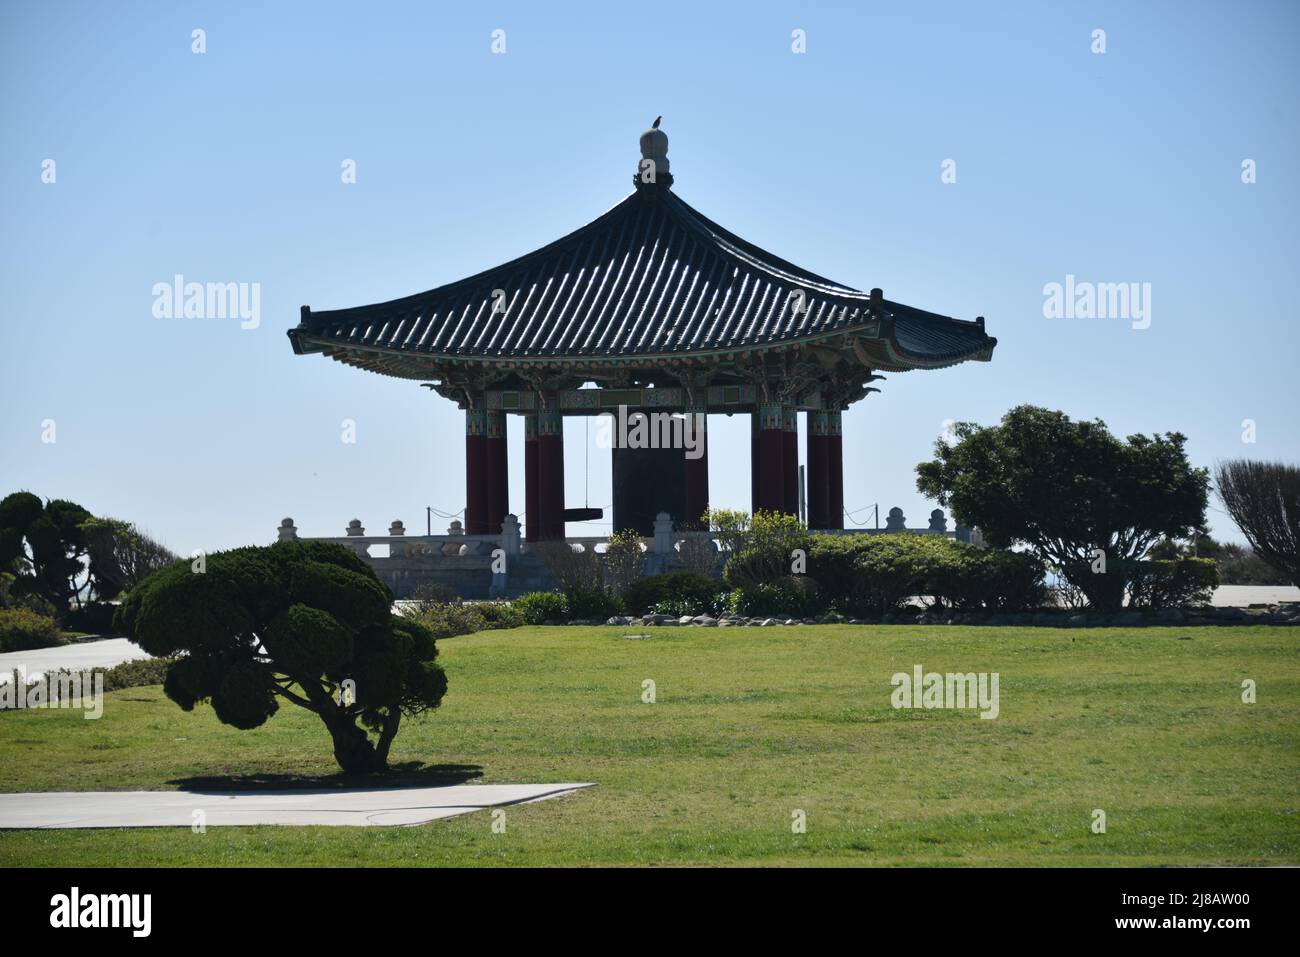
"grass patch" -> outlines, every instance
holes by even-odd
[[[405,722],[391,755],[407,781],[596,782],[599,786],[572,797],[507,809],[507,833],[493,835],[486,811],[408,829],[291,827],[74,831],[0,831],[0,865],[418,865],[855,864],[1000,865],[1300,864],[1300,666],[1295,629],[1261,627],[1104,629],[818,626],[814,627],[643,630],[651,637],[625,641],[628,628],[552,627],[479,632],[440,643],[451,687],[442,709],[426,719]],[[152,686],[109,693],[101,721],[85,721],[78,710],[0,713],[0,788],[7,791],[175,788],[197,783],[330,784],[340,781],[324,727],[311,715],[286,706],[261,729],[244,733],[219,724],[205,705],[185,715]],[[929,671],[999,671],[1001,716],[988,722],[972,711],[898,711],[889,706],[890,676],[920,663]],[[1090,833],[1093,808],[1107,811],[1107,834]],[[1240,702],[1244,678],[1257,681],[1257,704]],[[791,813],[807,814],[807,834],[791,834]],[[644,679],[655,680],[657,703],[641,703]]]

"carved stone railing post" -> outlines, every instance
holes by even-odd
[[[409,546],[403,543],[390,543],[389,550],[389,554],[390,558],[404,558],[409,556]],[[405,536],[406,532],[402,520],[395,520],[390,524],[389,533],[390,536]]]
[[[521,552],[521,537],[520,524],[517,516],[511,513],[505,516],[502,526],[501,539],[501,546],[507,557],[518,556]]]
[[[932,532],[947,532],[947,527],[946,516],[942,509],[935,508],[930,514],[928,530]]]
[[[348,537],[361,537],[365,535],[365,530],[359,519],[353,519],[348,524],[344,533]],[[355,543],[350,545],[359,557],[368,558],[368,546],[364,543]]]
[[[673,523],[669,514],[665,512],[659,512],[655,518],[653,528],[653,551],[667,559],[674,550],[673,533]]]
[[[446,533],[450,536],[464,536],[465,532],[462,523],[458,520],[452,520],[449,525]],[[460,554],[461,550],[464,546],[457,543],[444,543],[441,548],[442,554],[452,556]]]
[[[282,521],[277,530],[278,536],[278,541],[288,541],[297,540],[298,536],[297,531],[292,518],[286,517]]]
[[[890,509],[887,515],[886,526],[886,531],[906,531],[906,520],[902,509],[896,506]]]

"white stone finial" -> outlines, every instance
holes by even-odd
[[[641,156],[637,178],[640,183],[663,182],[671,185],[670,163],[667,156],[668,148],[668,139],[666,133],[658,127],[662,117],[658,117],[649,129],[642,134],[639,141]]]

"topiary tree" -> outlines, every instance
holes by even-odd
[[[37,595],[53,604],[61,612],[65,612],[84,587],[86,540],[80,525],[92,518],[89,512],[75,503],[57,499],[43,503],[39,497],[29,492],[16,492],[0,500],[0,571],[8,571],[17,577],[12,587],[14,595]]]
[[[392,595],[364,561],[345,547],[326,543],[288,541],[265,547],[246,547],[207,556],[202,573],[182,561],[153,574],[126,595],[114,621],[118,628],[153,656],[181,656],[168,670],[163,691],[186,712],[208,700],[220,721],[242,730],[261,726],[284,700],[316,714],[331,734],[336,761],[345,772],[383,771],[403,715],[416,715],[439,706],[447,687],[433,635],[416,621],[391,614]]]
[[[1274,462],[1236,460],[1219,463],[1216,468],[1216,482],[1218,493],[1231,517],[1246,537],[1255,553],[1270,566],[1288,578],[1293,584],[1300,585],[1300,467]]]
[[[1062,412],[1026,405],[1011,409],[995,427],[958,423],[955,443],[936,442],[935,460],[917,465],[919,491],[951,509],[962,524],[979,527],[987,543],[1002,547],[1024,542],[1044,561],[1054,564],[1071,584],[1083,591],[1092,607],[1113,612],[1121,606],[1134,564],[1161,538],[1185,539],[1204,525],[1208,496],[1208,472],[1190,466],[1184,450],[1185,436],[1175,433],[1154,436],[1134,435],[1120,442],[1100,420],[1075,422]],[[1105,574],[1098,571],[1097,548],[1105,555]]]

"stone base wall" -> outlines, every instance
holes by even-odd
[[[451,587],[463,598],[469,600],[512,599],[531,592],[555,590],[557,581],[541,556],[526,553],[509,557],[506,562],[507,574],[493,575],[491,557],[477,556],[399,558],[363,557],[398,600],[409,598],[421,584],[434,583]],[[685,567],[680,562],[664,561],[658,555],[647,554],[643,556],[645,577]]]

